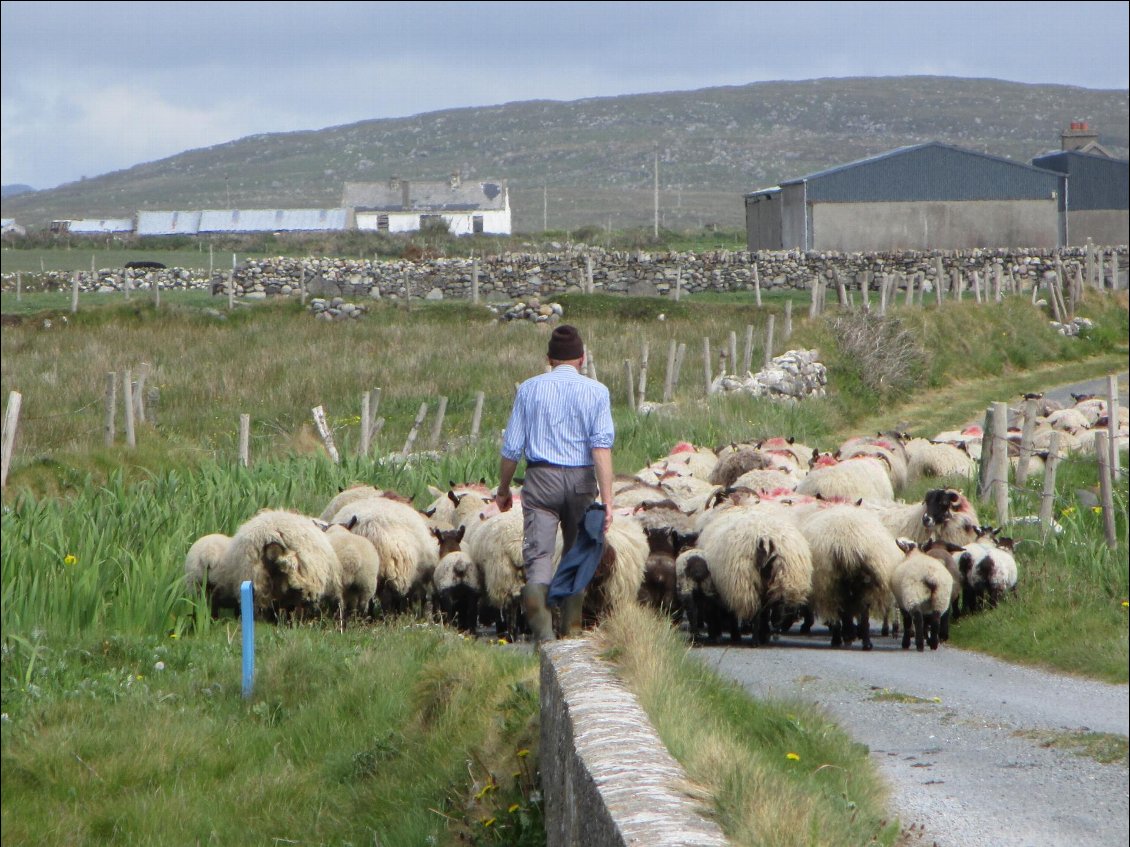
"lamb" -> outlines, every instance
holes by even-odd
[[[476,631],[480,601],[483,591],[483,572],[465,551],[448,552],[440,558],[432,577],[436,608],[442,620],[453,624],[461,631],[471,633]]]
[[[997,537],[995,545],[991,537],[984,536],[977,542],[968,544],[957,560],[962,579],[963,592],[962,603],[965,612],[980,611],[986,600],[991,608],[995,608],[1006,593],[1015,594],[1018,581],[1018,570],[1010,539]]]
[[[953,585],[953,579],[943,562],[912,547],[895,567],[889,583],[902,614],[903,627],[902,648],[909,650],[912,628],[917,652],[923,652],[927,641],[932,651],[938,648],[943,617],[948,617]]]
[[[341,567],[342,591],[345,617],[363,618],[372,616],[379,578],[380,562],[378,551],[369,540],[339,525],[331,525],[326,531],[326,536],[334,550]]]
[[[815,467],[796,487],[797,493],[813,496],[819,495],[826,499],[838,498],[848,500],[864,499],[874,501],[893,501],[894,493],[890,477],[883,462],[875,457],[861,456],[824,467]]]
[[[227,578],[250,573],[257,610],[282,618],[288,612],[299,618],[323,605],[328,605],[341,622],[343,605],[340,563],[325,533],[313,518],[284,510],[264,510],[245,522],[233,536],[220,567]]]
[[[238,595],[239,586],[220,585],[218,581],[219,575],[217,570],[231,541],[230,537],[223,534],[216,533],[203,536],[192,544],[186,556],[184,565],[186,590],[191,595],[198,595],[202,589],[206,591],[213,617],[220,608],[237,608],[239,600]]]
[[[933,538],[959,546],[974,542],[979,534],[979,521],[974,507],[962,493],[954,489],[932,489],[925,494],[923,502],[915,505],[878,505],[874,507],[882,523],[893,537],[910,539],[921,546]]]
[[[944,642],[949,640],[949,622],[959,618],[963,579],[955,556],[964,552],[964,548],[957,545],[934,540],[929,542],[920,548],[922,552],[935,558],[942,563],[951,576],[952,585],[949,603],[949,614],[942,617],[939,633],[940,640]]]
[[[636,518],[629,516],[616,516],[605,534],[604,548],[600,561],[584,595],[583,613],[586,620],[599,621],[609,613],[637,602],[644,583],[644,575],[649,552],[648,541],[642,525]]]
[[[672,500],[659,503],[648,503],[635,510],[634,517],[639,521],[647,536],[649,551],[645,566],[644,578],[639,597],[640,603],[677,618],[680,612],[677,590],[675,565],[677,533],[685,533],[691,530],[691,519],[677,507]]]
[[[884,609],[889,602],[891,574],[903,555],[894,538],[883,526],[876,515],[865,509],[852,506],[833,506],[810,515],[800,530],[811,548],[812,566],[812,594],[815,614],[830,624],[832,646],[850,645],[857,634],[865,651],[872,649],[869,619],[871,609]]]
[[[408,504],[383,497],[360,500],[347,506],[334,515],[332,521],[369,540],[377,550],[380,562],[380,577],[378,587],[378,596],[382,611],[387,614],[399,614],[407,610],[413,586],[422,583],[421,574],[430,573],[438,561],[438,546],[423,516]]]
[[[911,440],[906,446],[908,461],[907,475],[910,481],[926,478],[959,476],[968,478],[975,473],[976,467],[965,446],[948,443],[943,443],[917,438]]]
[[[813,565],[808,542],[779,506],[761,507],[738,506],[726,510],[704,526],[697,543],[703,551],[720,600],[727,611],[733,614],[738,624],[750,623],[753,627],[754,645],[768,643],[772,608],[800,606],[807,602],[812,587]],[[741,632],[734,631],[735,641]]]

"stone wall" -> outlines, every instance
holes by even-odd
[[[859,288],[864,273],[877,281],[884,273],[933,281],[939,258],[946,275],[959,268],[968,280],[973,274],[1012,273],[1024,287],[1055,270],[1057,258],[1071,275],[1078,266],[1085,273],[1085,247],[1055,249],[979,250],[933,252],[857,253],[781,251],[716,251],[701,253],[656,253],[607,251],[596,248],[578,248],[540,254],[504,254],[477,259],[443,258],[417,262],[402,260],[379,261],[321,258],[280,258],[246,261],[232,273],[237,296],[255,299],[272,295],[297,296],[304,281],[308,296],[343,297],[349,300],[414,297],[437,299],[470,299],[477,270],[480,299],[497,301],[550,296],[584,290],[645,296],[670,295],[678,288],[687,293],[752,289],[755,276],[763,289],[809,289],[816,279],[834,280],[839,274],[850,288]],[[135,289],[210,288],[218,294],[226,290],[227,275],[172,269],[143,272],[106,269],[79,273],[82,292],[120,292],[128,282]],[[23,274],[24,291],[70,289],[72,279],[69,273]],[[1100,250],[1106,285],[1110,288],[1112,256],[1117,256],[1119,288],[1126,285],[1127,246]],[[15,289],[15,274],[4,275],[3,290]]]

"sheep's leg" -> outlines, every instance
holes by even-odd
[[[912,621],[910,613],[903,611],[901,612],[903,627],[903,631],[901,645],[902,649],[908,650],[910,646],[912,627]]]
[[[869,608],[865,604],[860,612],[858,634],[861,639],[862,647],[863,651],[869,651],[873,649],[873,645],[870,636]]]
[[[912,615],[913,619],[915,635],[915,647],[918,652],[924,652],[924,645],[925,623],[921,609],[915,609]]]
[[[805,605],[802,610],[803,618],[802,625],[799,632],[806,635],[810,633],[815,619],[813,610],[811,605]]]
[[[755,622],[755,644],[766,645],[770,644],[771,630],[770,619],[771,615],[768,609],[763,608],[759,613]]]
[[[843,628],[842,621],[837,619],[830,622],[829,627],[831,634],[831,647],[839,647],[843,646]]]
[[[927,626],[927,633],[928,643],[931,650],[937,650],[939,645],[939,632],[941,617],[939,612],[935,611],[931,613]]]
[[[854,617],[850,611],[841,611],[841,630],[843,642],[845,645],[850,647],[856,636],[856,630]]]
[[[938,627],[939,640],[943,642],[948,642],[949,638],[949,630],[951,614],[951,610],[948,610],[940,615]]]

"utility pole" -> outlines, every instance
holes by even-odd
[[[658,240],[659,228],[659,191],[658,168],[658,152],[656,151],[654,155],[654,217],[653,234],[655,239]]]

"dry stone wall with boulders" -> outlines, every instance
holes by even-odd
[[[391,298],[471,299],[477,277],[479,298],[487,302],[543,299],[566,293],[585,291],[647,296],[669,296],[678,289],[685,293],[753,289],[756,280],[763,290],[783,289],[808,290],[819,280],[834,284],[841,279],[847,289],[859,289],[867,277],[873,286],[884,274],[909,279],[918,277],[932,288],[940,265],[945,276],[959,270],[967,280],[977,271],[985,281],[995,274],[1010,275],[1025,289],[1053,274],[1059,262],[1068,275],[1087,274],[1087,248],[1035,249],[980,249],[938,252],[854,253],[784,251],[712,251],[699,253],[610,251],[591,247],[567,247],[555,253],[506,253],[478,258],[440,258],[422,261],[284,257],[245,261],[232,272],[208,274],[177,268],[154,270],[105,269],[78,274],[82,293],[122,291],[128,283],[134,290],[210,288],[217,294],[227,291],[229,273],[237,297],[297,296],[304,288],[308,296],[351,300]],[[1126,288],[1127,246],[1096,249],[1105,287]],[[22,275],[24,291],[69,289],[72,275],[63,271]],[[15,274],[4,274],[3,290],[15,289]],[[1119,269],[1113,285],[1112,267]]]

